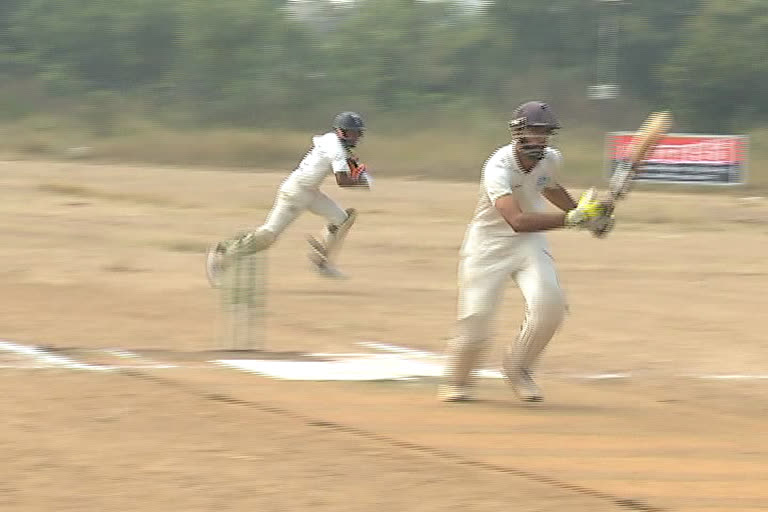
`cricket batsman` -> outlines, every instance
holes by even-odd
[[[474,376],[488,347],[493,324],[508,278],[513,278],[525,300],[525,318],[516,340],[505,349],[502,370],[506,380],[521,400],[535,402],[544,399],[533,378],[533,368],[563,321],[567,307],[544,231],[562,228],[585,230],[598,237],[605,236],[613,227],[613,209],[597,199],[594,188],[585,192],[577,203],[557,181],[562,159],[560,152],[548,146],[550,137],[561,127],[557,118],[547,103],[532,101],[520,105],[515,111],[509,125],[512,137],[511,143],[498,149],[487,159],[482,170],[480,197],[462,243],[458,276],[459,294],[457,334],[448,344],[446,369],[439,386],[438,399],[445,401],[471,401]],[[562,211],[546,212],[542,197]]]
[[[220,287],[221,275],[234,259],[266,250],[273,244],[287,227],[306,210],[324,218],[327,222],[320,239],[309,237],[311,262],[322,275],[330,277],[343,277],[335,265],[335,259],[348,232],[356,220],[357,214],[355,209],[342,209],[336,202],[318,189],[329,173],[334,175],[338,186],[369,189],[372,181],[365,167],[353,151],[364,134],[365,126],[362,118],[357,112],[341,112],[334,117],[331,132],[313,137],[313,145],[298,165],[280,185],[274,204],[264,223],[256,229],[240,233],[234,237],[214,244],[208,251],[206,259],[206,270],[208,279],[212,287]]]

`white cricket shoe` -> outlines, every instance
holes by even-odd
[[[225,267],[224,263],[225,255],[225,247],[223,243],[219,242],[208,249],[206,256],[206,273],[210,286],[214,288],[219,288],[221,285],[221,276]]]
[[[503,368],[503,373],[508,383],[520,400],[528,402],[539,402],[543,400],[543,396],[542,392],[533,379],[528,369],[524,368],[517,368],[511,369]]]
[[[323,258],[323,259],[327,258],[327,250],[324,244],[313,236],[307,236],[307,241],[318,257]]]
[[[442,385],[438,385],[438,395],[437,397],[439,401],[448,402],[462,402],[475,400],[472,395],[468,386]]]
[[[340,271],[326,259],[315,253],[310,253],[309,258],[315,271],[319,273],[321,276],[334,279],[345,279],[347,276]]]

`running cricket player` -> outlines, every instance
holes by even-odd
[[[332,124],[332,131],[313,137],[313,145],[298,165],[280,185],[272,208],[263,225],[253,230],[240,233],[234,237],[214,244],[208,251],[206,259],[206,270],[208,279],[212,287],[220,287],[221,275],[234,259],[266,250],[273,244],[287,227],[306,210],[324,218],[327,224],[319,240],[312,237],[308,238],[311,247],[310,258],[315,267],[322,275],[330,277],[344,277],[335,266],[335,259],[349,230],[356,220],[357,214],[355,209],[343,209],[319,189],[325,178],[330,174],[334,175],[338,186],[370,189],[371,179],[365,167],[353,151],[364,133],[365,127],[362,117],[354,112],[343,112],[336,115]]]

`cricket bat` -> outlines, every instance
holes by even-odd
[[[672,115],[666,111],[651,113],[635,134],[630,144],[627,159],[620,163],[614,172],[609,182],[609,202],[613,204],[627,196],[638,168],[664,136],[668,133],[672,123]]]

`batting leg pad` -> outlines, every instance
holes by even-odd
[[[321,240],[318,240],[313,237],[309,237],[308,242],[317,255],[321,257],[324,261],[333,262],[343,246],[343,243],[349,231],[354,224],[357,218],[357,211],[352,208],[346,210],[347,216],[345,220],[340,224],[328,224],[325,229]]]
[[[254,231],[249,231],[241,233],[232,239],[226,242],[226,256],[239,257],[257,253],[270,247],[276,241],[276,236],[274,232],[261,228]]]
[[[470,388],[474,383],[475,373],[482,363],[488,348],[489,318],[485,316],[474,315],[460,320],[457,334],[448,344],[446,353],[447,359],[442,381],[443,385],[463,389]]]

